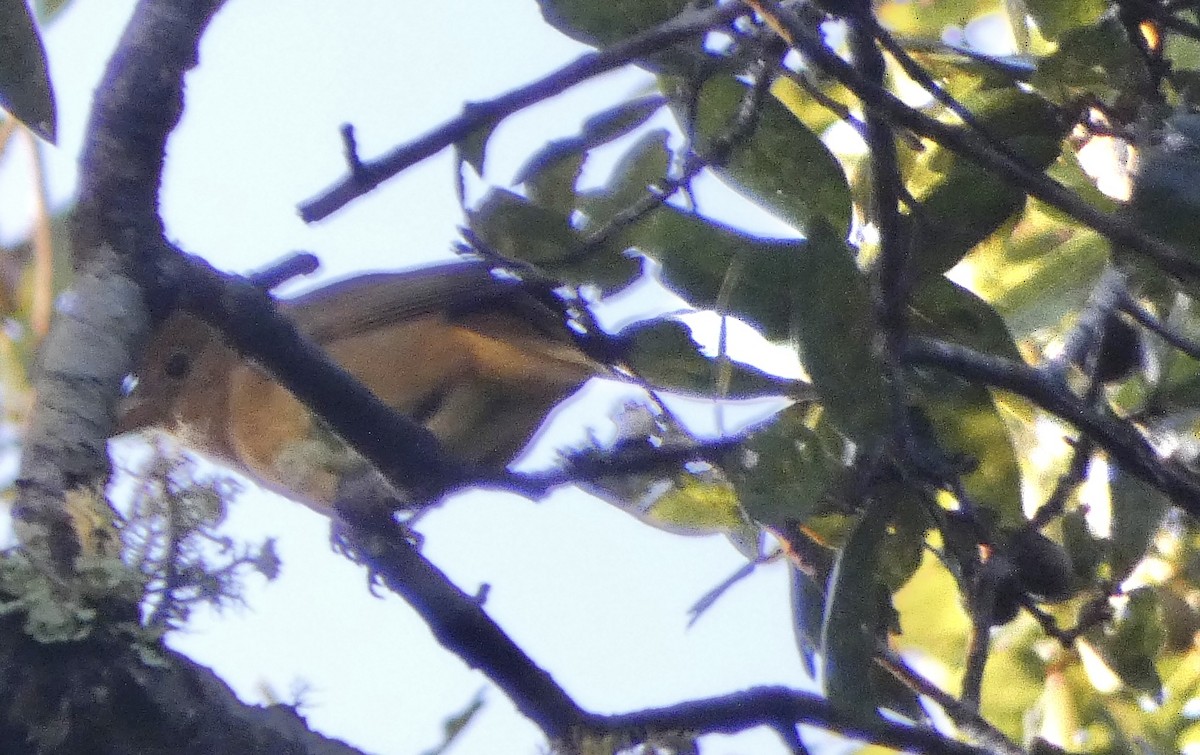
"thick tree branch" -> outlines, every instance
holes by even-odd
[[[80,189],[74,233],[75,251],[83,260],[101,246],[109,245],[125,256],[134,273],[141,272],[140,263],[152,262],[163,230],[157,210],[166,142],[182,115],[184,74],[198,63],[198,39],[224,0],[199,0],[183,3],[166,0],[144,0],[137,5],[102,78],[86,132],[80,164]]]
[[[16,616],[0,620],[0,737],[7,755],[20,755],[49,752],[124,755],[133,752],[149,755],[208,755],[212,753],[285,753],[291,755],[357,755],[358,751],[343,743],[311,732],[296,711],[283,705],[265,707],[246,705],[213,672],[172,651],[159,648],[137,648],[127,636],[94,637],[79,643],[46,645],[26,635]],[[158,658],[158,663],[145,663],[146,654]]]
[[[17,482],[21,495],[13,511],[19,535],[33,557],[63,576],[72,572],[77,546],[61,501],[67,491],[83,488],[101,491],[109,470],[104,440],[112,433],[114,400],[149,325],[136,287],[126,275],[146,276],[163,232],[156,205],[165,143],[180,115],[183,73],[195,64],[198,36],[221,4],[219,0],[177,3],[160,0],[140,2],[122,38],[121,52],[113,56],[100,84],[81,159],[81,187],[72,238],[79,278],[69,307],[61,313],[43,351],[41,368],[34,381],[39,400],[33,411]]]

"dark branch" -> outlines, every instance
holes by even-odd
[[[306,223],[323,219],[407,168],[466,138],[479,129],[486,128],[525,108],[554,96],[588,79],[632,63],[643,57],[731,22],[747,11],[740,3],[734,2],[702,11],[688,11],[675,19],[606,49],[588,53],[569,64],[538,80],[493,99],[466,105],[462,113],[419,138],[398,147],[375,161],[360,161],[356,170],[320,195],[300,205],[300,215]]]
[[[198,39],[224,0],[200,0],[184,3],[155,0],[138,3],[101,80],[86,131],[80,163],[80,191],[76,215],[75,250],[85,257],[94,249],[108,243],[121,252],[134,267],[155,252],[144,243],[162,237],[162,226],[157,211],[166,141],[182,115],[184,74],[198,63]]]
[[[1190,338],[1169,324],[1158,318],[1126,292],[1120,303],[1120,308],[1127,313],[1136,321],[1161,338],[1167,343],[1193,359],[1200,360],[1200,344]]]
[[[1178,506],[1193,516],[1200,516],[1200,479],[1160,457],[1149,443],[1131,424],[1086,404],[1067,390],[1059,380],[1018,362],[989,355],[958,345],[925,338],[911,340],[905,356],[910,363],[933,365],[969,380],[1025,397],[1046,411],[1066,421],[1090,437],[1124,469],[1160,490]]]
[[[803,723],[818,726],[850,738],[918,752],[951,755],[978,755],[986,750],[953,740],[935,731],[891,723],[881,718],[874,723],[864,724],[833,708],[828,701],[816,695],[779,687],[758,687],[724,696],[687,702],[672,706],[600,718],[599,723],[609,732],[629,734],[635,741],[643,740],[647,733],[658,731],[685,731],[697,733],[734,733],[759,725],[774,726],[781,722]]]
[[[405,600],[417,611],[440,643],[474,669],[481,671],[511,699],[518,710],[536,724],[551,739],[565,741],[579,734],[597,730],[594,718],[580,708],[546,671],[539,667],[484,611],[480,600],[464,593],[408,541],[402,528],[390,521],[374,522],[352,522],[347,538],[357,554],[372,570],[372,575]]]
[[[1145,233],[1122,216],[1110,214],[1089,204],[1068,188],[1041,173],[1034,173],[991,144],[987,138],[969,129],[960,129],[936,120],[909,107],[882,86],[868,80],[838,56],[774,0],[755,0],[755,6],[787,35],[785,39],[801,54],[856,94],[870,111],[876,112],[896,126],[903,127],[928,138],[992,171],[1028,194],[1060,210],[1110,239],[1149,259],[1170,274],[1187,281],[1200,281],[1200,263],[1184,251]]]

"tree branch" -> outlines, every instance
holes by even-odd
[[[815,725],[853,739],[925,753],[952,755],[977,755],[986,751],[949,738],[933,730],[895,724],[880,718],[871,723],[866,723],[838,711],[821,696],[780,687],[756,687],[737,693],[632,713],[602,717],[600,722],[607,731],[627,733],[636,741],[645,739],[647,733],[658,731],[686,731],[698,733],[733,733],[761,725],[773,726],[781,722]]]
[[[969,380],[1025,397],[1046,411],[1064,420],[1089,436],[1123,468],[1163,492],[1179,507],[1193,516],[1200,517],[1200,482],[1196,476],[1161,458],[1145,438],[1131,424],[1087,405],[1051,376],[1020,363],[982,353],[966,347],[926,338],[916,338],[910,341],[905,357],[910,363],[932,365]]]
[[[746,10],[740,2],[732,2],[702,11],[688,10],[670,21],[605,49],[588,53],[546,76],[494,99],[467,104],[461,114],[411,142],[400,146],[374,161],[352,161],[348,176],[319,195],[301,204],[299,210],[302,220],[310,223],[326,218],[353,200],[369,192],[381,183],[417,163],[466,138],[479,129],[488,128],[516,112],[554,96],[584,81],[628,64],[684,40],[702,35],[745,14]]]
[[[196,63],[198,37],[221,4],[220,0],[178,3],[161,0],[140,2],[119,43],[125,54],[114,54],[100,84],[81,158],[80,199],[74,218],[72,240],[78,277],[70,304],[60,312],[43,351],[42,365],[34,381],[38,398],[27,434],[17,484],[21,494],[13,511],[19,537],[35,560],[62,576],[72,573],[78,546],[62,503],[65,492],[82,488],[101,491],[109,471],[105,441],[114,427],[113,407],[123,378],[131,371],[134,356],[150,328],[137,286],[128,276],[148,277],[163,233],[156,211],[166,137],[180,119],[183,74]]]
[[[351,521],[346,537],[359,559],[370,567],[372,576],[406,600],[422,618],[442,646],[462,659],[469,667],[481,671],[509,697],[520,712],[536,724],[552,740],[568,741],[579,735],[596,731],[594,717],[582,710],[548,673],[536,664],[484,611],[481,599],[467,595],[410,543],[403,528],[390,520],[378,521]]]
[[[987,138],[972,130],[955,128],[911,108],[883,87],[867,79],[838,56],[774,0],[756,0],[755,6],[778,29],[783,31],[785,40],[799,53],[856,94],[868,109],[887,119],[895,126],[900,126],[933,140],[942,146],[987,168],[1030,195],[1060,210],[1110,239],[1151,260],[1165,271],[1183,280],[1200,282],[1200,264],[1184,251],[1145,233],[1123,216],[1109,214],[1089,204],[1065,186],[1041,173],[1034,173],[991,144]]]

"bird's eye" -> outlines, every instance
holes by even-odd
[[[179,379],[185,377],[189,372],[191,368],[191,358],[186,354],[181,352],[177,352],[170,355],[167,359],[164,365],[164,371],[167,376],[174,379]]]

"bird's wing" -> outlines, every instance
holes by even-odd
[[[321,343],[346,338],[380,326],[430,315],[441,315],[450,321],[468,319],[473,315],[499,312],[514,315],[545,337],[566,342],[570,340],[562,316],[525,289],[519,280],[494,276],[491,263],[473,261],[438,265],[404,272],[368,274],[344,280],[283,303],[285,310],[301,329]]]

